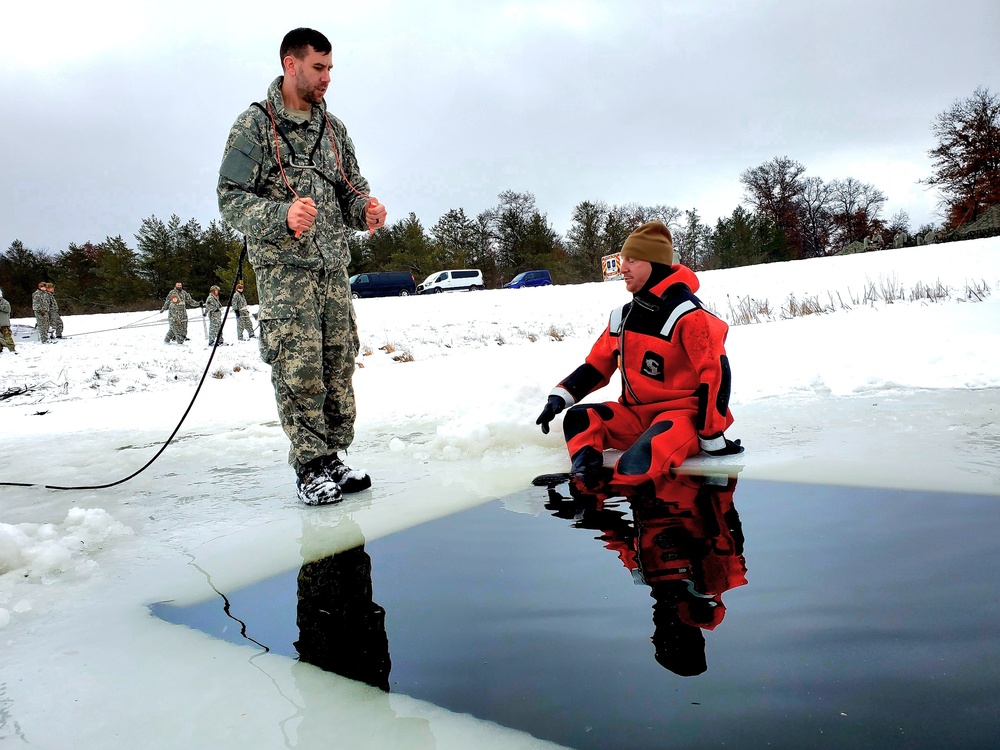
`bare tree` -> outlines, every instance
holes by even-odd
[[[934,167],[931,176],[920,182],[939,188],[943,196],[941,203],[947,227],[953,229],[976,219],[989,207],[1000,204],[1000,97],[991,93],[987,88],[979,87],[970,98],[956,101],[951,108],[936,117],[932,130],[938,145],[927,153]]]
[[[768,218],[785,233],[788,247],[794,258],[801,258],[803,254],[802,227],[798,202],[804,188],[802,176],[806,168],[800,163],[786,156],[781,156],[754,168],[745,170],[739,178],[745,189],[745,202],[753,207],[754,211]]]
[[[820,257],[829,253],[830,242],[834,229],[833,215],[830,209],[831,197],[831,186],[818,177],[807,177],[802,182],[802,191],[798,200],[802,227],[802,241],[803,257]]]
[[[860,242],[870,235],[882,229],[880,215],[887,198],[880,190],[868,183],[863,183],[851,176],[843,180],[835,180],[830,183],[830,208],[835,227],[834,246],[839,249],[855,241]]]

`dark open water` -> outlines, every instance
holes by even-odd
[[[338,673],[576,748],[822,747],[839,748],[1000,748],[1000,498],[731,480],[727,486],[678,479],[632,500],[573,495],[565,484],[551,491],[536,487],[509,501],[548,506],[538,515],[513,513],[496,501],[382,539],[227,594],[230,618],[220,597],[186,608],[153,604],[156,615],[258,649],[240,633],[239,618],[254,642]]]

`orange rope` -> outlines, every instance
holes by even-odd
[[[329,116],[324,113],[337,166],[345,182],[350,188],[354,192],[361,197],[368,198],[368,205],[372,208],[378,206],[378,201],[369,195],[357,190],[347,177],[342,166],[333,131]],[[374,234],[375,228],[369,225],[370,236]]]
[[[333,151],[338,169],[345,182],[351,190],[359,196],[369,199],[368,203],[371,208],[378,206],[378,200],[358,190],[348,178],[343,168],[337,147],[332,125],[328,116],[324,113]],[[269,99],[267,105],[269,117],[271,121],[274,136],[276,153],[280,173],[285,184],[296,200],[302,200],[289,181],[284,171],[281,158],[280,140],[276,125],[276,120]],[[369,225],[369,234],[374,234],[375,228]],[[296,239],[301,237],[302,232],[298,230],[295,234]]]

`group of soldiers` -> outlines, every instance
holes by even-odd
[[[176,282],[175,286],[167,296],[161,311],[168,313],[168,331],[163,343],[169,344],[174,342],[181,344],[188,340],[187,333],[188,321],[187,312],[188,308],[201,308],[203,316],[207,316],[209,320],[208,346],[213,346],[216,342],[220,345],[226,345],[221,335],[222,317],[222,304],[219,298],[220,287],[213,285],[205,301],[201,303],[195,300],[187,290],[183,289],[183,282]],[[254,326],[246,299],[243,293],[244,287],[243,282],[238,282],[231,300],[231,306],[237,317],[237,340],[243,340],[244,331],[249,339],[255,339]]]
[[[36,329],[40,343],[48,343],[55,339],[63,339],[63,324],[54,292],[55,288],[53,283],[43,281],[38,283],[38,288],[32,295],[32,307],[36,322]]]

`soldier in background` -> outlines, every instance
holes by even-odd
[[[169,328],[163,343],[168,344],[175,341],[179,344],[183,344],[187,339],[187,330],[188,324],[187,311],[187,307],[182,301],[180,295],[176,292],[172,292],[168,299],[168,322]]]
[[[248,340],[256,338],[254,334],[254,328],[246,299],[243,293],[244,287],[243,282],[238,282],[236,286],[236,291],[233,296],[230,303],[232,310],[237,314],[237,334],[238,340],[242,340],[243,332],[247,333]]]
[[[36,321],[36,329],[40,343],[49,343],[48,333],[50,325],[49,319],[50,299],[47,290],[47,286],[46,282],[42,281],[38,283],[38,288],[32,295],[32,307]]]
[[[63,338],[63,322],[60,315],[57,301],[54,292],[54,283],[48,282],[46,286],[50,299],[50,307],[49,322],[50,328],[54,329],[55,338],[59,339]]]
[[[176,294],[181,302],[187,308],[197,308],[201,305],[194,299],[190,293],[183,289],[182,282],[177,281],[174,289],[170,291],[166,297],[164,304],[160,312],[164,312],[168,310],[173,295]]]
[[[211,347],[218,341],[219,346],[225,345],[222,339],[221,330],[222,321],[221,308],[221,303],[219,299],[219,293],[220,289],[216,284],[210,288],[210,292],[204,304],[203,315],[207,314],[209,318],[209,329],[207,346]]]
[[[5,346],[9,348],[11,352],[16,354],[14,341],[12,334],[10,317],[11,309],[10,303],[3,297],[2,289],[0,292],[0,354]]]

